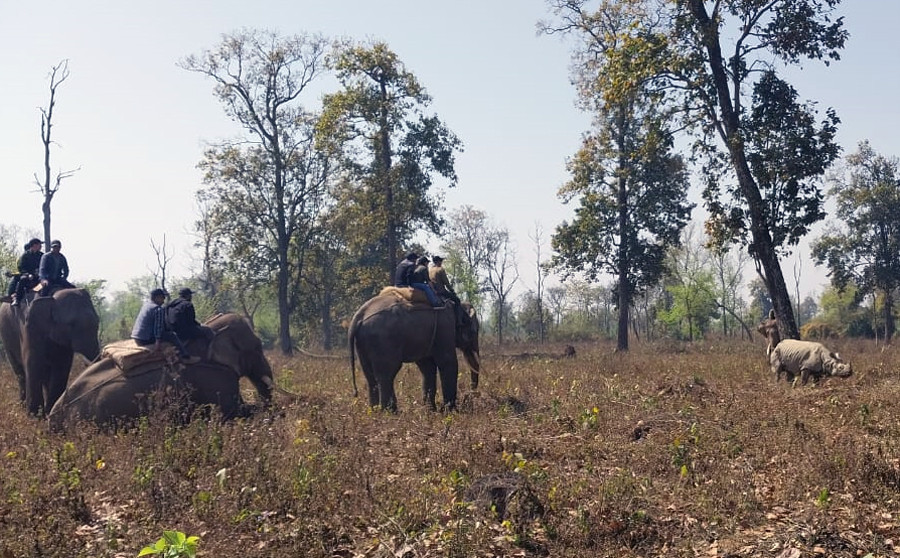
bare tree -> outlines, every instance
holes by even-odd
[[[496,305],[496,325],[499,345],[503,343],[503,329],[504,323],[507,318],[507,300],[511,290],[520,277],[515,257],[515,251],[510,242],[508,229],[502,227],[495,230],[488,238],[487,251],[488,255],[487,264],[487,279],[489,288],[493,295]]]
[[[539,340],[542,345],[545,341],[546,337],[544,311],[544,283],[546,276],[546,269],[541,260],[542,253],[543,233],[543,229],[540,223],[536,221],[533,236],[529,235],[530,239],[534,242],[534,250],[536,258],[536,288],[535,292],[539,322]]]
[[[566,291],[565,287],[559,286],[547,288],[548,303],[554,316],[554,326],[560,326],[562,313],[565,308],[567,302],[566,297]]]
[[[746,251],[728,249],[731,247],[708,247],[717,283],[715,294],[716,302],[721,311],[720,315],[723,336],[729,336],[737,327],[729,327],[728,314],[732,316],[735,322],[743,322],[736,312],[740,303],[740,292],[743,282],[744,268],[750,257]]]
[[[151,237],[150,244],[156,256],[157,262],[157,267],[155,270],[151,269],[150,271],[153,276],[156,283],[162,289],[166,290],[166,285],[167,269],[168,264],[174,257],[168,254],[167,249],[166,236],[163,235],[162,244],[157,244]]]
[[[78,169],[63,171],[58,171],[54,179],[51,173],[51,165],[52,123],[52,119],[56,101],[56,90],[70,76],[67,58],[54,66],[50,73],[50,97],[48,107],[40,107],[41,115],[41,137],[44,148],[44,175],[42,180],[35,172],[34,179],[43,197],[42,207],[43,221],[44,245],[48,246],[51,241],[51,203],[63,180],[72,176]]]

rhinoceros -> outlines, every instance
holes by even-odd
[[[770,367],[775,376],[776,382],[781,379],[782,372],[785,372],[787,381],[794,382],[795,375],[799,374],[801,382],[804,386],[808,381],[810,374],[818,377],[823,375],[845,377],[852,375],[852,367],[850,363],[843,361],[838,353],[832,352],[820,343],[816,342],[786,339],[779,342],[772,351],[770,357]]]

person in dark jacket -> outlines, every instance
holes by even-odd
[[[411,275],[415,269],[418,256],[415,252],[408,252],[405,257],[398,265],[395,270],[394,285],[396,287],[409,287]]]
[[[427,257],[423,256],[416,261],[416,266],[410,277],[410,287],[424,291],[430,304],[434,307],[443,307],[443,302],[436,294],[430,284],[428,263],[429,265],[429,261]]]
[[[192,301],[193,291],[189,288],[183,288],[179,290],[179,297],[170,302],[166,307],[166,318],[171,328],[181,339],[185,341],[196,338],[204,338],[210,341],[215,335],[214,331],[210,328],[199,323],[196,319],[196,312]]]
[[[183,362],[187,364],[193,364],[199,362],[201,358],[191,356],[187,351],[178,335],[173,331],[166,328],[165,310],[163,304],[168,294],[164,289],[156,288],[150,292],[150,301],[144,303],[138,314],[130,337],[140,346],[154,345],[152,350],[157,351],[161,350],[161,342],[166,341],[172,343],[175,347]]]
[[[24,300],[27,290],[34,287],[38,281],[38,271],[43,253],[41,251],[42,241],[37,238],[32,238],[25,246],[25,251],[20,257],[17,264],[17,273],[13,274],[8,288],[6,301],[11,301],[13,306],[18,305],[21,300]]]
[[[67,279],[69,272],[69,268],[66,258],[61,252],[61,242],[58,240],[53,240],[50,245],[51,250],[43,255],[40,261],[38,274],[42,287],[41,292],[41,296],[49,296],[55,290],[62,288],[75,288]]]

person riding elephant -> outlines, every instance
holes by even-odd
[[[437,296],[430,283],[428,266],[429,262],[428,257],[422,256],[417,259],[415,268],[410,276],[410,287],[418,289],[424,292],[430,304],[434,307],[443,307],[443,301]]]
[[[179,290],[179,297],[171,301],[165,306],[166,320],[169,325],[179,338],[184,341],[196,338],[202,337],[208,340],[214,336],[214,332],[210,328],[199,323],[196,319],[196,312],[192,300],[194,292],[189,288],[183,288]]]
[[[432,259],[433,263],[429,270],[429,277],[432,287],[439,298],[452,301],[457,319],[457,324],[461,326],[463,318],[463,313],[461,305],[461,301],[453,289],[445,269],[442,265],[443,259],[440,255],[435,255]]]
[[[63,289],[48,297],[38,297],[31,304],[14,307],[8,304],[0,304],[0,338],[12,368],[18,379],[20,399],[24,401],[29,412],[36,415],[48,411],[66,387],[73,359],[76,352],[89,361],[95,359],[100,351],[98,337],[99,317],[94,307],[89,293],[83,289]]]
[[[394,282],[394,287],[409,287],[411,283],[411,276],[416,267],[416,262],[419,256],[414,252],[408,252],[397,266],[395,271]]]
[[[180,357],[185,363],[192,364],[199,362],[199,358],[189,354],[179,336],[173,331],[167,327],[165,309],[163,305],[168,294],[164,289],[156,288],[151,291],[149,300],[141,307],[134,324],[131,337],[138,346],[153,346],[153,351],[160,352],[163,342],[168,342],[174,345]]]
[[[25,298],[27,290],[33,288],[38,282],[38,272],[43,253],[41,252],[42,242],[39,238],[32,238],[25,246],[25,251],[20,257],[17,263],[17,273],[13,274],[8,289],[6,298],[3,302],[10,302],[14,306],[18,305]]]
[[[68,281],[69,269],[68,263],[66,258],[61,252],[61,241],[57,240],[53,240],[50,245],[51,250],[42,255],[39,266],[39,277],[41,285],[41,296],[50,296],[55,290],[65,288],[74,288],[75,286]]]
[[[131,354],[136,350],[151,357],[133,368],[117,355],[118,349],[124,349],[131,341],[116,342],[104,348],[103,357],[84,370],[69,386],[49,414],[51,428],[58,431],[78,420],[89,420],[102,425],[112,425],[148,414],[152,409],[148,408],[149,400],[167,404],[170,400],[159,400],[147,396],[166,393],[167,388],[188,402],[188,412],[198,405],[208,404],[217,405],[225,419],[246,415],[254,409],[246,405],[241,395],[239,378],[245,377],[252,383],[262,404],[268,406],[275,391],[293,399],[297,397],[276,386],[271,366],[265,357],[261,341],[245,318],[229,313],[215,315],[204,323],[213,333],[213,339],[197,338],[186,343],[188,350],[196,354],[208,354],[209,358],[199,363],[187,365],[167,361],[164,354],[137,349],[132,343]]]
[[[473,307],[464,303],[465,324],[456,327],[453,311],[448,307],[433,310],[421,304],[412,303],[400,295],[396,289],[386,288],[383,292],[364,303],[353,316],[349,329],[350,360],[354,389],[356,395],[355,358],[357,354],[368,385],[370,405],[393,411],[397,409],[394,380],[404,362],[415,362],[423,375],[423,400],[432,409],[436,409],[436,377],[440,373],[444,409],[455,410],[457,399],[458,365],[456,349],[460,348],[470,368],[472,388],[477,388],[479,367],[479,322]]]

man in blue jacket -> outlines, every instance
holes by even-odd
[[[166,329],[166,318],[163,304],[168,294],[164,289],[156,288],[150,292],[150,301],[144,303],[136,319],[131,336],[139,346],[153,345],[152,351],[160,351],[163,340],[172,343],[185,364],[194,364],[200,361],[199,357],[190,356],[176,332]]]

